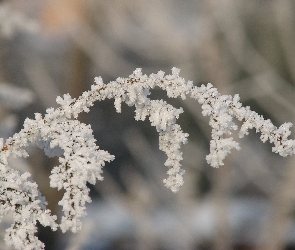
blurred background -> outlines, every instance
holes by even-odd
[[[145,74],[155,73],[160,70],[170,73],[173,66],[181,69],[181,76],[197,85],[210,82],[223,94],[240,94],[241,102],[266,118],[270,118],[276,126],[295,121],[295,2],[290,0],[225,0],[221,1],[207,0],[152,0],[148,1],[92,0],[10,0],[0,2],[0,137],[7,138],[20,130],[26,117],[33,118],[36,112],[44,113],[47,107],[57,107],[56,96],[70,93],[74,98],[89,89],[95,76],[102,76],[105,82],[129,76],[135,68],[142,68]],[[204,159],[209,152],[210,129],[207,117],[202,117],[200,104],[192,100],[171,100],[167,102],[186,110],[178,120],[184,131],[190,134],[188,144],[183,146],[184,158],[183,163],[185,184],[176,195],[163,186],[162,180],[166,178],[165,155],[158,148],[158,135],[148,122],[134,122],[134,109],[123,105],[121,114],[116,113],[112,101],[97,102],[89,113],[80,115],[79,120],[92,126],[97,143],[103,149],[116,156],[115,160],[104,168],[104,181],[90,187],[93,202],[87,205],[87,215],[84,219],[83,230],[77,234],[56,232],[40,227],[39,237],[46,245],[46,249],[89,250],[134,249],[147,250],[198,249],[202,250],[253,249],[265,250],[295,249],[295,164],[294,157],[283,158],[273,153],[269,143],[262,144],[254,130],[239,142],[242,149],[228,156],[223,167],[214,170]],[[60,208],[57,204],[63,193],[49,187],[49,174],[58,159],[49,159],[38,149],[32,146],[29,159],[11,159],[10,165],[21,171],[30,171],[54,214],[61,215]],[[2,235],[12,219],[8,217],[1,223],[0,240],[0,249],[6,249]],[[150,97],[166,99],[164,93],[156,89]]]

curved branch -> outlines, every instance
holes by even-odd
[[[29,174],[21,174],[17,171],[10,168],[7,161],[9,156],[19,157],[28,155],[24,148],[31,144],[35,144],[43,148],[47,156],[59,156],[60,165],[53,168],[50,178],[50,186],[65,190],[65,194],[59,203],[63,208],[64,214],[60,226],[63,232],[71,229],[74,233],[81,228],[81,219],[85,214],[85,203],[91,201],[86,183],[95,184],[96,180],[102,180],[102,167],[108,162],[114,159],[112,155],[96,146],[91,127],[76,120],[80,112],[88,112],[95,101],[102,101],[106,99],[114,99],[114,104],[117,112],[121,112],[121,103],[125,102],[128,106],[135,106],[135,120],[144,120],[148,117],[151,125],[155,127],[159,135],[159,148],[167,154],[165,165],[170,168],[167,172],[168,178],[164,180],[165,185],[174,192],[178,191],[183,182],[183,171],[181,167],[182,153],[179,146],[187,142],[187,135],[175,121],[184,110],[175,108],[162,100],[150,100],[149,95],[152,88],[159,87],[166,91],[169,98],[180,98],[185,99],[187,95],[197,100],[202,106],[204,116],[209,116],[209,124],[212,128],[212,139],[210,143],[210,154],[206,157],[207,161],[211,166],[216,167],[223,165],[223,161],[233,148],[240,149],[239,144],[230,137],[232,130],[237,130],[238,126],[234,123],[233,118],[243,122],[239,132],[240,137],[248,134],[248,130],[254,128],[261,134],[260,138],[264,142],[268,140],[274,144],[273,151],[283,156],[292,155],[295,151],[295,141],[289,139],[291,123],[285,123],[278,128],[274,126],[270,120],[266,120],[248,107],[243,107],[239,100],[239,96],[221,95],[210,83],[199,87],[193,86],[192,81],[187,82],[179,76],[179,69],[173,67],[171,75],[166,75],[161,71],[149,76],[142,74],[141,69],[137,69],[127,78],[119,78],[105,85],[100,77],[95,78],[95,84],[91,86],[91,90],[84,92],[78,99],[72,99],[69,94],[57,98],[56,100],[60,107],[56,109],[48,108],[44,117],[39,114],[35,114],[35,120],[26,119],[22,130],[4,143],[1,138],[0,143],[0,219],[9,211],[14,211],[14,225],[7,231],[6,238],[8,244],[12,244],[19,249],[23,246],[40,249],[44,247],[35,236],[37,219],[42,224],[56,229],[55,216],[50,216],[50,211],[45,208],[46,204],[39,196],[37,189],[37,184],[28,180]]]

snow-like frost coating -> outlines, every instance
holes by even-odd
[[[35,119],[26,119],[22,130],[5,141],[0,140],[0,220],[11,210],[14,220],[13,225],[7,230],[5,238],[7,245],[12,245],[17,249],[44,249],[44,244],[35,236],[37,220],[44,226],[49,226],[55,231],[59,226],[63,232],[70,230],[75,233],[82,227],[81,218],[86,215],[85,208],[86,203],[91,201],[86,183],[95,184],[96,180],[103,180],[102,169],[106,162],[113,160],[114,156],[99,148],[96,144],[91,126],[77,121],[79,113],[88,111],[95,101],[102,101],[106,99],[114,99],[114,105],[117,112],[121,112],[121,102],[135,107],[135,120],[144,120],[148,118],[151,124],[159,134],[159,148],[167,154],[166,164],[168,177],[163,181],[166,186],[176,193],[183,184],[182,153],[180,149],[181,145],[187,142],[188,134],[183,132],[180,126],[176,122],[183,109],[178,109],[162,100],[151,100],[149,96],[152,89],[158,87],[166,91],[168,97],[185,99],[187,95],[198,101],[202,106],[202,114],[209,117],[209,124],[212,128],[210,147],[210,152],[206,159],[211,166],[216,167],[223,165],[223,161],[233,148],[240,149],[239,144],[230,136],[232,131],[239,128],[232,119],[240,120],[243,124],[238,132],[240,138],[248,134],[248,130],[254,128],[261,134],[260,138],[264,142],[268,140],[274,144],[273,151],[283,156],[294,155],[295,141],[289,139],[291,123],[285,123],[278,128],[274,126],[270,120],[266,120],[248,107],[243,107],[239,100],[239,96],[221,95],[211,83],[197,87],[190,81],[186,81],[179,76],[179,69],[173,67],[171,75],[167,75],[162,71],[148,76],[142,73],[141,69],[136,69],[128,78],[119,78],[105,85],[100,77],[95,77],[95,84],[91,86],[91,90],[85,92],[77,99],[73,98],[68,94],[56,99],[60,107],[56,109],[48,108],[44,117],[36,112]],[[25,148],[30,144],[34,144],[43,149],[47,156],[59,156],[59,165],[52,169],[50,177],[50,187],[66,190],[60,204],[63,208],[64,213],[60,225],[55,222],[56,218],[46,207],[47,203],[43,197],[39,194],[36,183],[31,180],[28,173],[21,174],[8,165],[7,157],[28,157]]]

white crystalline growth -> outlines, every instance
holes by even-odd
[[[214,167],[222,166],[225,158],[233,148],[240,149],[239,145],[231,136],[231,131],[239,129],[233,119],[241,121],[242,125],[238,133],[240,137],[248,134],[248,130],[254,128],[260,133],[262,142],[269,141],[274,144],[273,151],[283,156],[293,155],[295,151],[295,141],[289,139],[291,123],[285,123],[278,128],[248,107],[243,107],[239,100],[239,96],[222,95],[210,84],[197,87],[179,76],[179,69],[173,67],[171,75],[167,75],[162,71],[148,76],[141,73],[141,69],[136,69],[128,78],[120,78],[105,85],[100,77],[95,77],[95,84],[91,86],[91,90],[85,92],[76,99],[67,94],[62,97],[57,97],[57,101],[60,107],[56,109],[48,108],[44,117],[40,114],[35,114],[35,119],[26,119],[22,130],[6,140],[0,139],[0,220],[9,212],[13,212],[14,224],[7,230],[5,238],[8,245],[12,245],[17,249],[44,249],[44,244],[35,236],[37,220],[44,226],[50,226],[54,231],[58,226],[64,232],[68,230],[75,232],[82,227],[81,218],[86,215],[85,208],[86,203],[91,201],[86,183],[95,184],[96,180],[102,180],[102,169],[106,162],[113,160],[114,156],[99,148],[96,144],[91,127],[76,120],[81,112],[88,112],[95,101],[102,101],[106,99],[114,99],[114,104],[117,112],[121,112],[121,102],[135,107],[135,120],[143,120],[147,118],[159,134],[159,148],[168,156],[165,165],[168,169],[168,176],[163,183],[175,193],[183,184],[182,153],[180,149],[181,145],[187,142],[188,134],[184,133],[181,128],[176,122],[179,116],[183,112],[182,108],[177,109],[163,100],[151,100],[149,96],[152,89],[158,87],[166,91],[168,97],[185,99],[187,95],[196,100],[202,105],[202,114],[209,117],[209,124],[212,128],[210,147],[210,152],[206,158],[208,163]],[[50,177],[50,186],[59,189],[64,189],[64,196],[58,204],[62,206],[64,214],[59,225],[55,221],[56,217],[50,214],[45,201],[39,194],[36,183],[29,179],[29,173],[21,174],[8,165],[8,157],[28,157],[25,148],[30,144],[34,144],[44,149],[46,156],[59,156],[59,165],[52,169]]]

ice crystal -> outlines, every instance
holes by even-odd
[[[117,112],[121,112],[121,102],[135,107],[135,120],[143,120],[148,119],[159,134],[159,147],[167,156],[165,163],[168,176],[163,183],[175,193],[184,184],[183,177],[181,145],[187,142],[188,134],[183,132],[180,125],[176,123],[183,109],[174,107],[163,100],[151,100],[149,96],[152,89],[158,87],[166,91],[168,97],[184,99],[188,96],[198,101],[202,106],[202,114],[209,117],[209,124],[212,128],[210,146],[210,152],[206,158],[208,163],[215,168],[223,165],[224,158],[234,149],[240,149],[239,145],[231,136],[232,130],[239,130],[233,119],[239,120],[243,124],[238,132],[240,138],[248,134],[249,129],[255,128],[260,134],[263,142],[268,140],[274,144],[273,151],[283,156],[294,155],[295,141],[289,139],[291,123],[285,123],[278,128],[274,126],[270,120],[266,120],[248,107],[243,107],[239,100],[239,96],[221,95],[211,83],[197,87],[190,81],[186,81],[179,76],[179,69],[173,67],[172,74],[166,76],[163,70],[149,76],[142,74],[141,69],[136,69],[128,78],[119,78],[105,85],[100,77],[95,77],[95,84],[91,86],[91,90],[85,92],[76,99],[67,94],[56,99],[60,107],[56,109],[49,108],[44,116],[36,112],[35,119],[26,119],[22,130],[6,140],[0,139],[0,220],[9,212],[13,212],[14,224],[7,230],[5,238],[8,245],[13,245],[17,249],[44,249],[44,244],[35,236],[37,221],[45,226],[49,226],[55,231],[59,226],[63,232],[70,230],[75,233],[82,227],[81,218],[86,215],[85,208],[86,203],[91,201],[86,183],[95,184],[96,180],[103,180],[102,169],[106,162],[113,160],[114,156],[99,148],[96,144],[91,126],[77,121],[79,113],[88,111],[95,101],[102,101],[106,99],[114,99],[114,105]],[[28,173],[21,174],[9,166],[7,161],[10,156],[17,157],[27,157],[26,146],[34,144],[43,149],[46,155],[50,157],[57,156],[60,164],[52,169],[50,177],[50,186],[59,189],[64,189],[64,196],[58,204],[62,206],[64,214],[59,225],[55,222],[56,218],[46,207],[46,200],[38,193],[37,184],[30,179]]]

